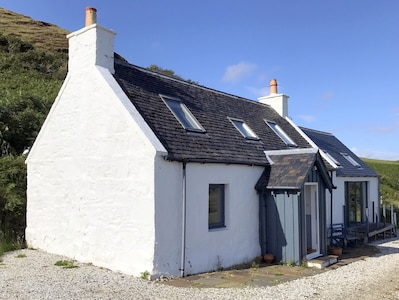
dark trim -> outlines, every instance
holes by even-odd
[[[168,155],[164,157],[165,160],[178,162],[187,163],[207,163],[222,164],[243,165],[252,166],[256,166],[265,167],[270,165],[266,163],[253,163],[246,161],[227,160],[221,159],[222,160],[202,159],[185,158],[177,157],[173,157],[172,155]]]

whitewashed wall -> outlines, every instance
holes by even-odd
[[[333,190],[333,223],[344,223],[344,214],[343,207],[345,204],[345,182],[351,181],[353,182],[364,181],[368,181],[368,188],[367,192],[368,196],[369,218],[370,222],[372,222],[372,211],[373,203],[374,201],[375,213],[378,213],[379,191],[378,178],[374,177],[336,177],[334,174],[333,179],[333,184],[338,188]],[[328,212],[327,216],[328,224],[330,219],[330,196],[328,192],[326,201],[327,201]]]
[[[155,182],[155,248],[154,267],[153,271],[154,275],[159,275],[163,274],[175,277],[180,276],[182,241],[182,214],[183,210],[182,181],[183,176],[182,163],[167,161],[163,160],[161,157],[157,157],[155,164],[155,174],[154,178]]]
[[[259,197],[254,187],[265,168],[234,165],[200,164],[187,164],[187,220],[186,243],[186,274],[193,274],[217,269],[219,267],[226,267],[250,261],[260,254],[259,233]],[[208,196],[209,184],[225,184],[225,216],[226,228],[208,230]]]
[[[69,35],[70,42],[69,73],[27,160],[28,174],[26,239],[29,247],[37,248],[133,275],[146,271],[156,275],[169,274],[178,277],[182,252],[182,164],[163,160],[166,151],[112,77],[114,52],[112,42],[115,33],[100,26],[92,25]],[[260,253],[258,233],[258,196],[254,187],[264,168],[243,166],[198,164],[187,164],[186,274],[202,272],[250,261]],[[208,231],[208,184],[226,183],[226,228]]]
[[[156,149],[143,133],[140,127],[125,108],[127,104],[117,98],[115,87],[112,76],[101,68],[93,67],[85,70],[84,74],[74,74],[68,77],[36,141],[28,158],[27,222],[26,237],[28,246],[41,249],[130,274],[137,275],[146,270],[151,271],[153,266],[155,235],[154,214],[154,159],[157,154]]]

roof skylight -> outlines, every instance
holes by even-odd
[[[229,119],[240,133],[246,138],[248,139],[259,140],[259,138],[255,133],[244,121],[239,119],[229,118]]]
[[[325,150],[322,150],[330,160],[338,166],[341,166],[341,164],[329,153]]]
[[[346,153],[341,153],[343,157],[349,161],[352,165],[356,167],[361,168],[361,165],[354,159],[348,154]]]
[[[160,95],[162,99],[166,104],[176,118],[186,130],[191,131],[201,132],[205,132],[205,130],[194,116],[186,106],[181,100],[176,98],[162,95]]]
[[[291,147],[295,147],[297,146],[289,136],[285,133],[281,127],[274,122],[265,120],[266,124],[284,141],[287,145]]]

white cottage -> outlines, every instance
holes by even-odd
[[[162,275],[180,276],[208,271],[250,261],[262,253],[274,251],[277,260],[300,262],[308,256],[309,245],[316,247],[312,254],[325,255],[327,249],[325,205],[326,199],[325,190],[333,187],[319,153],[297,131],[290,123],[267,104],[256,102],[149,71],[114,58],[113,40],[116,33],[95,23],[95,9],[89,8],[87,12],[90,20],[86,27],[69,35],[69,69],[64,83],[27,159],[28,177],[26,242],[30,246],[136,276],[145,271],[155,276]],[[282,217],[268,223],[266,203],[279,207],[273,214]],[[267,234],[274,231],[271,226],[279,226],[279,236]],[[279,198],[292,208],[285,212]]]

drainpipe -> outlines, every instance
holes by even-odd
[[[183,170],[182,179],[182,234],[181,255],[181,263],[180,272],[181,277],[184,277],[185,267],[185,257],[186,237],[186,162],[183,162],[182,172]]]
[[[332,239],[333,241],[332,232],[333,216],[333,188],[332,188],[330,192],[330,240],[330,245],[332,245]],[[333,179],[333,173],[331,170],[330,174],[331,178],[331,182]],[[332,181],[332,185],[333,187],[333,182]]]

